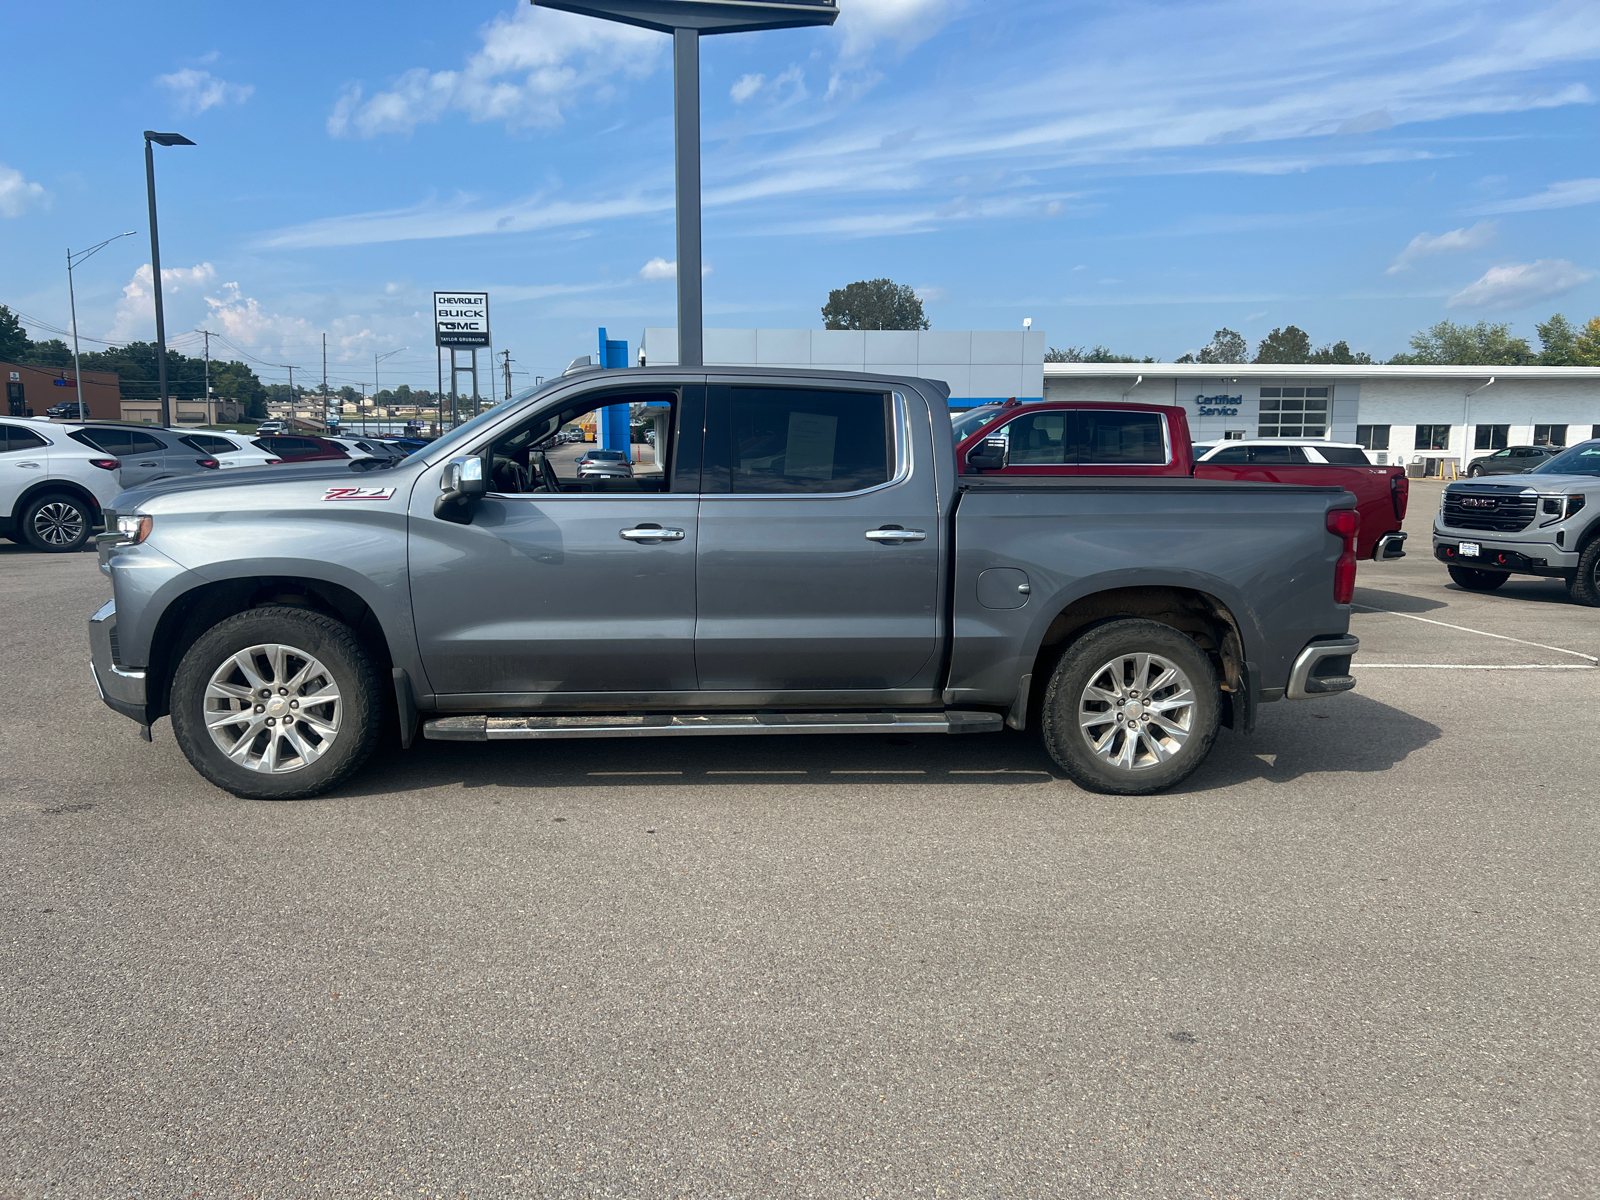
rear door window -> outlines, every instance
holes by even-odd
[[[1310,461],[1300,447],[1291,445],[1261,445],[1248,448],[1249,462],[1254,465],[1305,465]]]
[[[1084,409],[1073,413],[1078,428],[1074,437],[1079,461],[1086,465],[1160,465],[1168,461],[1164,421],[1161,414],[1152,412]]]
[[[1237,446],[1221,450],[1205,460],[1207,463],[1222,464],[1226,465],[1231,464],[1243,465],[1249,463],[1249,447]]]
[[[168,449],[167,445],[152,436],[136,431],[130,431],[129,435],[131,444],[130,453],[137,455],[152,454],[164,454]]]
[[[806,388],[732,387],[728,388],[730,490],[738,494],[847,493],[885,484],[893,473],[892,401],[887,393]]]
[[[69,436],[91,448],[113,456],[125,456],[133,453],[131,432],[125,429],[93,428],[74,432]]]
[[[1319,446],[1315,449],[1327,463],[1338,465],[1363,466],[1372,465],[1364,452],[1357,448],[1345,447]]]

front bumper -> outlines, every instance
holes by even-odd
[[[1356,682],[1350,671],[1351,658],[1359,649],[1359,641],[1354,635],[1347,634],[1313,641],[1302,650],[1293,664],[1286,693],[1287,698],[1293,700],[1340,693],[1352,689]]]
[[[1566,576],[1576,569],[1578,555],[1543,541],[1519,541],[1493,535],[1482,535],[1469,531],[1442,530],[1436,526],[1432,538],[1434,558],[1447,564],[1486,570],[1556,577]],[[1476,556],[1462,556],[1458,550],[1462,543],[1474,543],[1480,548]]]
[[[147,704],[145,671],[120,669],[115,660],[116,619],[115,600],[106,602],[89,620],[90,659],[91,672],[101,699],[115,711],[148,728]]]

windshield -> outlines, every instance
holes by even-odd
[[[1001,410],[997,407],[983,407],[970,410],[953,418],[952,427],[955,441],[959,443],[997,416]]]
[[[1557,475],[1568,474],[1600,476],[1600,440],[1581,443],[1565,450],[1533,469],[1532,473]]]
[[[561,377],[557,377],[536,388],[530,388],[514,396],[511,400],[494,406],[468,421],[445,433],[426,446],[429,454],[438,449],[457,449],[470,441],[483,426],[503,415],[509,407],[551,388],[561,381]]]

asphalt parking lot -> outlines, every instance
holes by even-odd
[[[1223,734],[1209,763],[1176,792],[1132,801],[1083,793],[1059,778],[1032,736],[472,745],[428,742],[384,757],[336,795],[286,805],[237,801],[191,771],[162,721],[150,746],[98,701],[86,668],[85,618],[109,593],[91,554],[48,557],[0,544],[0,689],[11,717],[0,728],[0,1196],[860,1197],[907,1196],[1581,1197],[1600,1193],[1595,731],[1600,711],[1600,612],[1570,605],[1560,583],[1525,579],[1486,596],[1454,589],[1426,545],[1439,486],[1416,485],[1408,559],[1360,568],[1355,694],[1265,708],[1254,736]]]

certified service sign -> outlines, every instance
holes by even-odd
[[[491,345],[488,294],[481,292],[453,292],[435,291],[434,296],[436,347],[487,347]]]

